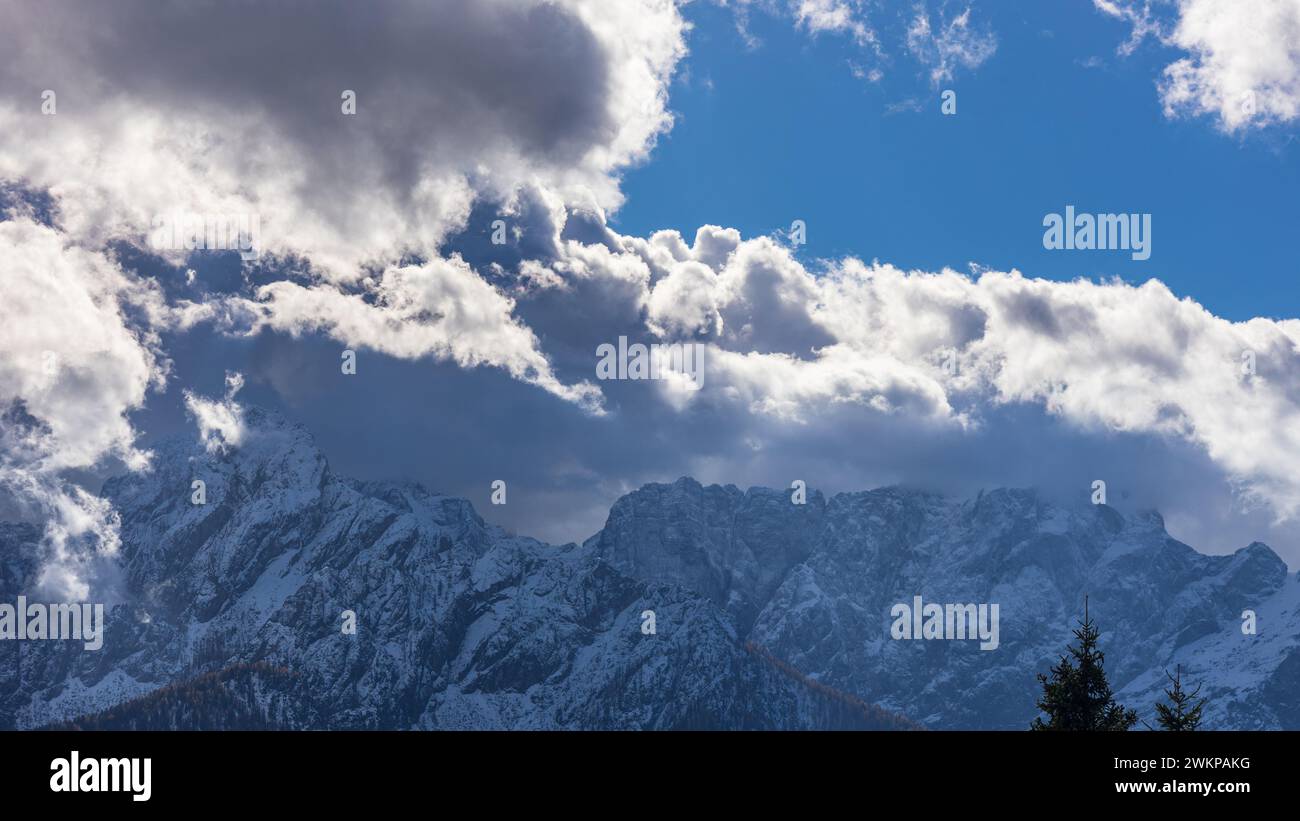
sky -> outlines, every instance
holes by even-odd
[[[488,521],[553,542],[585,539],[599,529],[613,500],[645,483],[691,475],[702,481],[787,488],[796,478],[828,494],[898,484],[965,497],[995,486],[1037,487],[1052,500],[1086,504],[1098,479],[1120,510],[1159,509],[1172,535],[1207,553],[1228,553],[1259,539],[1300,568],[1300,314],[1291,253],[1300,93],[1300,1],[1006,2],[495,0],[247,3],[247,26],[231,27],[220,8],[127,1],[72,10],[0,0],[0,510],[44,523],[48,587],[84,597],[117,547],[115,513],[95,492],[106,475],[150,469],[151,445],[168,436],[200,437],[214,451],[237,449],[250,435],[243,412],[257,404],[306,425],[337,472],[361,478],[407,480],[469,498]],[[1067,209],[1150,217],[1149,259],[1121,249],[1047,249],[1043,220]],[[620,341],[701,346],[704,369],[653,380],[601,379],[598,350]],[[190,213],[242,218],[247,251],[187,247],[159,229]],[[508,483],[507,504],[490,503],[495,480]]]
[[[800,258],[875,257],[907,269],[967,271],[971,264],[1055,279],[1120,277],[1135,284],[1154,277],[1231,321],[1300,315],[1299,266],[1289,238],[1300,219],[1293,129],[1226,135],[1202,118],[1164,116],[1156,81],[1180,51],[1149,40],[1129,56],[1116,53],[1129,37],[1124,22],[1099,12],[1088,2],[974,4],[971,18],[996,37],[996,52],[982,64],[932,88],[925,67],[900,59],[879,82],[856,78],[850,66],[861,58],[851,38],[828,33],[811,37],[779,16],[753,15],[748,29],[756,45],[737,31],[729,9],[700,4],[690,9],[692,49],[670,90],[676,121],[648,163],[628,173],[623,188],[629,200],[613,221],[617,229],[639,235],[670,226],[688,235],[703,223],[732,225],[748,236],[773,233],[802,218],[810,228]],[[1127,253],[1057,253],[1042,248],[1042,215],[1061,212],[1068,203],[1081,211],[1152,213],[1153,253],[1149,260],[1133,261]],[[940,92],[956,91],[957,115],[942,115]],[[896,4],[895,16],[911,15],[910,4]]]

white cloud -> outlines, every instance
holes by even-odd
[[[194,417],[200,433],[200,439],[209,453],[219,453],[241,445],[246,435],[243,407],[234,400],[244,383],[242,374],[231,372],[226,375],[226,391],[223,399],[212,400],[201,397],[188,390],[184,391],[185,406],[190,415]]]
[[[678,235],[663,231],[649,241],[625,239],[623,255],[654,259],[659,275],[635,301],[644,305],[647,329],[667,339],[710,338],[703,390],[674,398],[673,407],[701,403],[733,413],[765,415],[795,423],[811,421],[830,407],[860,406],[864,413],[899,416],[957,430],[980,426],[991,408],[1024,403],[1035,405],[1081,429],[1170,437],[1199,447],[1234,480],[1241,500],[1267,505],[1281,519],[1300,516],[1300,482],[1292,468],[1300,458],[1300,321],[1256,319],[1238,324],[1215,316],[1190,299],[1180,299],[1155,279],[1137,287],[1119,282],[1060,282],[1028,278],[1015,271],[978,274],[905,272],[891,266],[846,259],[814,274],[768,238],[745,240],[707,267]],[[1252,376],[1241,371],[1245,352],[1252,352],[1258,368]]]
[[[1226,131],[1279,122],[1293,122],[1300,114],[1300,0],[1257,0],[1253,3],[1228,0],[1192,0],[1181,4],[1181,16],[1170,41],[1193,55],[1167,66],[1160,88],[1166,113],[1214,114]]]
[[[769,415],[786,422],[805,423],[814,415],[834,405],[860,405],[867,411],[888,414],[902,413],[939,422],[962,423],[949,406],[942,385],[932,374],[885,354],[873,354],[835,343],[820,350],[813,359],[802,360],[785,353],[740,352],[714,348],[706,358],[708,365],[707,384],[725,400],[741,402],[750,412]]]
[[[0,302],[0,402],[7,406],[18,400],[49,429],[28,444],[42,455],[41,468],[51,471],[90,466],[107,454],[136,463],[143,458],[133,447],[134,436],[125,413],[142,405],[147,390],[159,386],[166,373],[152,329],[139,327],[128,319],[127,312],[138,307],[161,315],[161,295],[144,282],[131,278],[106,256],[77,247],[54,230],[25,219],[0,222],[0,277],[4,282],[4,298]]]
[[[931,16],[924,6],[919,5],[906,34],[908,48],[917,59],[929,67],[931,82],[935,85],[952,80],[957,67],[976,69],[995,54],[997,41],[991,32],[971,26],[971,10],[969,6],[957,15],[945,20],[941,14],[937,28],[932,27]]]
[[[834,341],[809,307],[816,304],[818,296],[816,283],[786,249],[766,237],[741,244],[719,271],[718,310],[722,318],[724,339],[733,347],[765,353],[782,352],[800,356]]]
[[[265,326],[297,336],[306,332],[323,332],[351,347],[369,349],[406,360],[427,356],[454,361],[462,367],[492,366],[502,368],[514,377],[599,414],[601,393],[587,382],[566,386],[556,377],[533,332],[513,317],[514,303],[473,272],[459,257],[386,269],[377,281],[368,282],[366,294],[348,294],[326,285],[307,287],[282,280],[259,288],[257,302],[238,300],[236,306],[254,316],[252,331]]]
[[[682,52],[685,23],[668,0],[453,0],[434,9],[421,2],[395,2],[364,10],[342,0],[314,7],[310,26],[287,3],[260,7],[256,26],[230,26],[230,11],[209,4],[160,6],[141,0],[127,0],[112,7],[34,13],[17,3],[6,13],[26,23],[0,31],[0,77],[38,77],[58,93],[58,113],[45,117],[24,83],[5,83],[0,94],[0,176],[50,191],[58,205],[61,230],[90,248],[121,238],[142,242],[156,216],[171,213],[257,215],[262,228],[258,252],[297,256],[310,262],[311,284],[276,282],[260,290],[259,324],[295,332],[311,326],[391,355],[448,357],[465,366],[488,364],[593,410],[599,408],[595,389],[560,384],[531,332],[510,315],[510,304],[459,260],[440,260],[440,243],[463,228],[475,201],[498,201],[509,214],[521,189],[553,211],[568,202],[601,211],[619,204],[618,170],[645,157],[658,134],[669,127],[666,84]],[[356,115],[341,112],[341,90],[357,92]],[[399,266],[413,255],[429,263]],[[369,304],[359,294],[369,291],[380,302]]]
[[[758,46],[758,41],[749,31],[750,12],[756,7],[791,20],[796,27],[813,35],[830,34],[848,37],[863,51],[862,58],[848,61],[852,76],[874,83],[883,79],[887,67],[903,49],[926,68],[933,84],[952,79],[958,69],[976,69],[995,53],[997,41],[993,31],[972,21],[972,6],[968,4],[955,14],[949,14],[947,2],[917,1],[904,25],[898,25],[893,12],[881,4],[868,0],[715,0],[735,9],[739,29],[751,46]]]
[[[756,47],[761,43],[749,30],[751,11],[755,6],[769,13],[786,15],[799,27],[814,35],[825,33],[848,35],[859,45],[878,48],[876,33],[868,19],[867,4],[864,0],[714,0],[720,5],[733,7],[736,16],[737,28],[750,47]]]
[[[717,307],[717,275],[705,264],[692,260],[672,264],[668,274],[657,282],[648,298],[648,324],[652,331],[663,336],[678,337],[693,337],[699,335],[713,335],[721,332],[723,323]]]
[[[667,0],[450,0],[437,6],[402,0],[363,9],[342,0],[314,4],[308,25],[294,3],[259,6],[248,25],[232,24],[233,11],[214,4],[167,4],[128,0],[112,5],[40,10],[9,1],[3,16],[16,22],[0,35],[0,178],[19,179],[55,194],[65,229],[86,242],[146,235],[155,216],[172,212],[259,215],[263,251],[301,254],[333,281],[358,280],[362,264],[391,264],[409,253],[430,257],[448,234],[462,228],[476,197],[504,200],[524,184],[554,190],[568,202],[619,205],[618,170],[645,157],[656,136],[670,126],[665,85],[683,49],[684,22]],[[40,89],[56,91],[58,114],[42,116]],[[356,114],[341,112],[344,89],[357,92]]]
[[[860,7],[861,3],[844,0],[791,0],[791,10],[798,25],[806,28],[813,33],[828,32],[847,33],[860,44],[868,44],[874,42],[875,34],[868,25]]]
[[[1148,34],[1189,54],[1165,67],[1158,88],[1166,115],[1214,116],[1220,128],[1230,133],[1280,123],[1294,122],[1300,115],[1300,0],[1177,0],[1172,15],[1166,11],[1171,4],[1139,3],[1133,0],[1093,0],[1099,11],[1131,23],[1134,31],[1120,53],[1130,53]]]
[[[85,596],[84,557],[78,557],[73,544],[84,539],[100,552],[109,555],[117,548],[116,525],[107,506],[66,480],[66,471],[90,468],[112,456],[137,469],[146,466],[149,455],[137,449],[128,413],[143,406],[148,391],[162,386],[167,366],[158,348],[157,330],[167,325],[180,326],[190,321],[184,312],[166,308],[157,289],[127,274],[105,255],[80,248],[54,230],[25,218],[0,222],[0,391],[0,485],[29,505],[46,521],[45,546],[49,560],[42,580],[54,594],[78,599]]]
[[[1118,52],[1123,55],[1131,55],[1146,37],[1154,36],[1158,39],[1161,35],[1161,26],[1159,18],[1153,13],[1149,0],[1143,0],[1139,3],[1134,0],[1093,0],[1095,8],[1108,15],[1131,23],[1132,29],[1129,39],[1119,47]]]

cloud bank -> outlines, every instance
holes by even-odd
[[[776,239],[705,225],[689,240],[672,230],[641,237],[619,234],[606,221],[621,202],[619,173],[644,159],[672,122],[666,88],[685,47],[686,23],[668,0],[451,0],[435,8],[415,2],[246,5],[122,3],[41,10],[0,2],[0,178],[23,185],[23,204],[0,223],[1,481],[48,522],[48,583],[82,597],[94,579],[93,561],[116,549],[112,511],[73,481],[73,474],[116,461],[135,471],[149,468],[132,418],[176,378],[164,343],[201,325],[240,340],[330,341],[329,369],[345,346],[407,363],[488,373],[467,387],[495,391],[495,377],[528,390],[457,408],[471,422],[509,407],[510,424],[529,431],[535,415],[555,425],[535,437],[573,441],[572,452],[549,467],[565,486],[615,488],[619,466],[693,448],[695,470],[720,474],[762,454],[793,456],[815,430],[827,464],[844,456],[847,441],[868,441],[902,465],[928,436],[973,462],[997,455],[962,451],[964,441],[1006,449],[1009,438],[989,435],[1028,406],[1086,436],[1150,437],[1192,448],[1233,484],[1239,500],[1285,520],[1300,512],[1298,321],[1227,322],[1158,283],[1052,282],[1009,271],[909,271],[853,258],[810,262]],[[148,249],[145,240],[157,214],[258,214],[259,260],[242,263],[229,288],[167,274],[193,259],[186,249]],[[1183,41],[1197,55],[1166,97],[1199,112],[1286,62],[1270,49],[1272,69],[1238,66],[1240,46],[1194,13],[1197,1],[1183,4]],[[706,345],[704,388],[691,392],[670,381],[636,385],[595,381],[595,350],[619,337]],[[948,17],[916,7],[906,42],[935,84],[988,59],[996,46],[963,11]],[[219,400],[182,388],[185,409],[211,448],[238,447],[242,437],[240,376]],[[800,26],[874,42],[859,3],[805,2],[792,9]],[[633,418],[642,438],[601,438],[601,433]],[[487,240],[498,218],[509,239],[502,247]],[[607,447],[602,454],[575,444],[589,436]],[[1260,116],[1287,117],[1281,97]],[[346,91],[355,92],[356,114],[344,113]]]
[[[737,231],[706,225],[689,245],[675,232],[659,232],[648,241],[620,236],[617,250],[586,274],[626,281],[620,270],[640,263],[649,270],[640,290],[627,293],[627,310],[644,312],[643,332],[670,341],[708,342],[708,379],[694,402],[725,406],[730,414],[767,414],[798,425],[815,419],[830,405],[859,406],[864,413],[904,416],[962,429],[982,426],[988,408],[1028,402],[1084,430],[1147,434],[1184,440],[1202,449],[1232,477],[1244,502],[1267,505],[1280,518],[1300,513],[1300,483],[1291,467],[1300,456],[1300,321],[1257,319],[1237,324],[1218,317],[1154,279],[1137,286],[1117,281],[1056,282],[1009,272],[903,271],[886,264],[843,258],[811,271],[786,248],[768,237],[741,240]],[[568,243],[565,255],[582,253],[580,244]]]

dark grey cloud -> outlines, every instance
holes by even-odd
[[[617,128],[606,102],[611,56],[572,10],[550,3],[512,4],[474,0],[351,2],[344,0],[289,0],[277,3],[161,3],[148,0],[123,0],[114,3],[46,4],[0,3],[0,96],[28,106],[46,87],[58,91],[63,115],[73,116],[100,97],[123,97],[183,116],[248,118],[294,142],[310,160],[308,184],[338,196],[357,181],[360,152],[382,163],[384,179],[399,192],[420,183],[425,162],[441,167],[484,154],[485,142],[497,142],[526,156],[558,165],[578,163],[589,149],[611,140]],[[347,88],[358,95],[357,117],[341,120],[341,93]]]
[[[42,6],[14,0],[0,0],[0,168],[34,190],[56,190],[65,230],[95,244],[142,238],[159,215],[171,213],[255,213],[262,219],[258,250],[296,258],[333,282],[361,279],[362,269],[433,254],[449,233],[461,231],[476,203],[509,201],[524,187],[600,209],[618,206],[618,170],[644,157],[656,136],[671,124],[664,89],[684,48],[684,23],[673,5],[634,0],[606,4],[585,0],[418,0],[155,3],[147,0]],[[57,116],[45,116],[41,108],[44,91],[56,93]],[[344,92],[355,92],[355,113],[343,112]]]

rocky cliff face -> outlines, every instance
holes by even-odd
[[[236,451],[214,455],[182,441],[157,450],[155,471],[112,480],[104,490],[122,514],[124,601],[110,612],[103,650],[89,653],[73,642],[0,642],[0,726],[28,727],[66,721],[187,681],[237,701],[247,723],[287,727],[523,728],[803,728],[907,726],[888,710],[933,727],[1023,729],[1034,715],[1035,677],[1063,652],[1086,592],[1101,628],[1107,669],[1119,698],[1149,718],[1164,682],[1163,669],[1183,664],[1185,681],[1202,684],[1211,728],[1300,728],[1300,583],[1269,548],[1255,543],[1230,556],[1207,557],[1170,538],[1156,514],[1127,519],[1105,506],[1063,510],[1023,490],[998,490],[963,502],[892,488],[792,503],[789,491],[703,486],[689,479],[645,487],[617,501],[603,530],[582,545],[555,546],[509,535],[483,521],[467,502],[403,483],[359,483],[334,475],[304,429],[253,409],[248,440]],[[998,603],[999,648],[980,651],[977,641],[892,640],[890,610],[918,595],[933,603]],[[32,586],[34,529],[0,525],[0,594],[9,602]],[[164,709],[155,694],[146,721],[123,707],[120,726],[192,726],[206,721]],[[1242,635],[1241,613],[1258,613],[1258,635]],[[191,504],[192,480],[206,482],[207,504]],[[342,632],[344,610],[356,613],[356,635]],[[643,633],[645,611],[654,611],[655,634]]]

